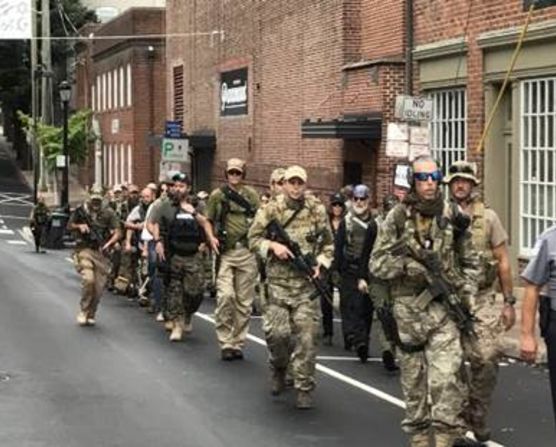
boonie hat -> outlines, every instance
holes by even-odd
[[[294,165],[289,167],[285,170],[284,179],[285,180],[287,181],[293,178],[298,178],[302,180],[305,184],[307,181],[307,174],[305,170],[305,169],[300,166],[296,165]]]
[[[480,183],[476,176],[476,171],[473,163],[465,161],[457,161],[450,166],[448,170],[448,175],[444,178],[444,183],[449,184],[453,180],[457,178],[461,178],[466,179],[472,181],[476,186]]]
[[[243,160],[236,158],[232,158],[227,161],[226,172],[228,172],[232,170],[237,170],[243,173],[245,168],[245,163]]]

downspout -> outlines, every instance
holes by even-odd
[[[154,99],[155,94],[154,91],[155,86],[154,79],[154,67],[155,49],[153,45],[149,45],[147,49],[148,53],[147,53],[149,65],[149,135],[154,137],[154,112],[155,114]],[[153,148],[149,146],[150,168],[150,180],[155,179],[155,152]]]
[[[413,0],[405,0],[405,18],[404,22],[405,26],[405,65],[404,88],[404,93],[407,95],[412,95],[413,87],[413,59],[414,37],[413,3]]]

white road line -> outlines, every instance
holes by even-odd
[[[0,224],[4,224],[4,220],[2,219],[0,219]]]
[[[67,260],[66,261],[72,264],[73,264],[73,260],[71,258],[67,257],[63,259]]]
[[[28,226],[27,226],[22,229],[18,230],[19,233],[22,238],[26,241],[32,244],[34,244],[34,238],[30,229]]]
[[[15,234],[14,233],[14,231],[10,229],[5,228],[1,228],[3,229],[0,229],[0,234],[11,235]]]
[[[27,242],[22,240],[8,240],[7,243],[11,245],[27,245]]]
[[[10,215],[2,215],[2,217],[3,219],[20,220],[29,220],[29,217],[18,216]],[[0,224],[4,223],[4,221],[5,220],[0,219]]]

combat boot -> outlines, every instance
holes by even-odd
[[[284,391],[286,384],[285,382],[286,374],[284,369],[274,369],[272,373],[271,382],[271,394],[274,396],[278,396]]]
[[[466,437],[463,436],[458,438],[451,444],[450,445],[454,447],[485,447],[484,443],[480,441],[476,441]]]
[[[174,323],[173,328],[169,337],[169,340],[173,342],[177,342],[182,340],[183,336],[183,321],[182,319],[178,319],[174,321]]]
[[[89,316],[87,319],[87,325],[94,326],[96,325],[96,320],[94,316]]]
[[[382,354],[382,362],[385,369],[390,372],[394,372],[399,370],[399,368],[396,364],[395,359],[393,353],[389,350],[385,350]]]
[[[164,323],[165,330],[168,332],[172,331],[174,327],[174,322],[170,320]]]
[[[314,406],[312,394],[310,391],[304,391],[300,390],[297,392],[296,407],[297,409],[301,409],[304,410],[313,408]]]
[[[81,311],[80,311],[77,316],[76,318],[78,325],[83,326],[87,325],[87,316],[85,312]]]
[[[419,432],[413,434],[410,439],[410,446],[413,447],[429,447],[430,443],[429,434],[428,432]]]
[[[187,321],[186,321],[183,326],[183,329],[186,334],[190,334],[191,333],[193,328],[192,329],[192,324],[191,320]]]

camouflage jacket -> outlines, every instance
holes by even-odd
[[[267,206],[259,210],[248,233],[249,247],[267,261],[267,276],[270,281],[277,284],[282,284],[289,287],[302,287],[306,281],[290,262],[278,260],[269,251],[270,240],[267,233],[267,227],[272,220],[276,219],[279,224],[284,225],[296,211],[289,205],[290,201],[283,195],[278,195],[275,199],[270,201]],[[315,197],[311,195],[306,195],[303,208],[289,224],[285,229],[292,241],[297,242],[304,254],[312,254],[320,265],[328,268],[332,264],[334,247],[332,233],[324,205]]]
[[[378,235],[369,265],[371,274],[382,280],[388,280],[392,287],[392,296],[408,294],[412,289],[415,294],[427,286],[427,277],[430,273],[425,266],[412,255],[399,250],[400,246],[406,245],[417,251],[428,249],[438,254],[441,261],[443,272],[462,297],[472,297],[477,290],[478,259],[473,247],[469,229],[465,230],[458,238],[454,236],[455,229],[452,220],[452,209],[446,202],[443,215],[436,218],[427,219],[420,216],[410,208],[403,204],[398,205],[392,209],[379,229]],[[428,232],[426,239],[430,241],[431,246],[427,248],[423,241],[423,221]]]

